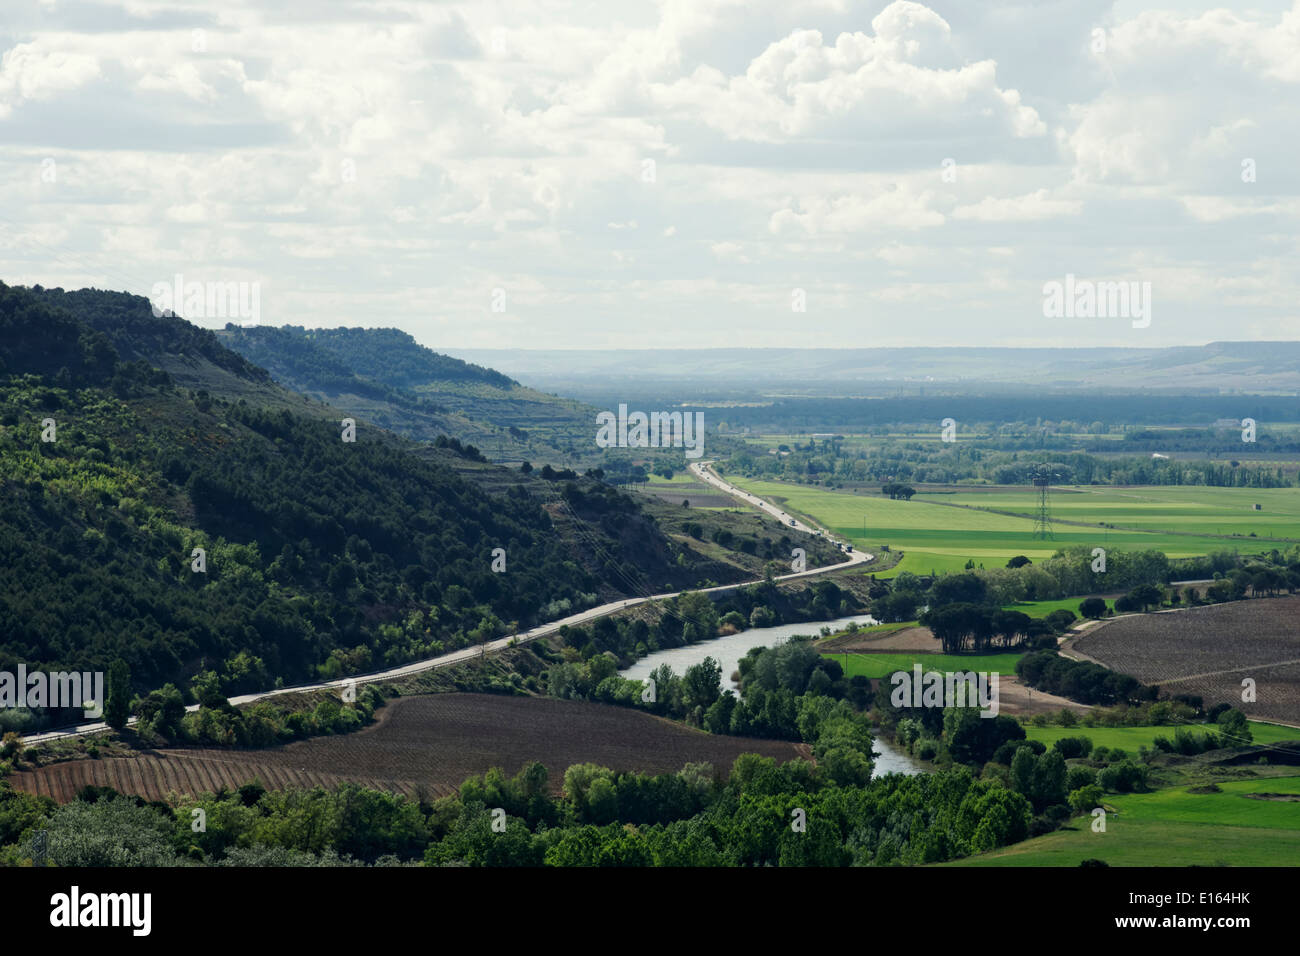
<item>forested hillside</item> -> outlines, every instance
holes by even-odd
[[[419,345],[409,333],[394,328],[378,329],[354,328],[308,329],[298,326],[244,328],[230,324],[224,332],[240,352],[269,368],[261,359],[275,359],[279,350],[291,350],[296,365],[303,370],[317,356],[329,356],[342,361],[359,377],[383,382],[397,388],[410,388],[436,381],[485,383],[503,389],[519,384],[497,371],[443,355]]]
[[[152,305],[146,297],[94,288],[67,292],[60,288],[46,289],[37,286],[22,292],[36,301],[69,315],[84,325],[102,334],[122,361],[144,361],[167,372],[181,385],[218,392],[228,389],[239,394],[266,389],[271,380],[267,372],[221,345],[213,332],[168,315],[156,316]]]
[[[132,356],[164,352],[181,364],[207,363],[249,382],[266,376],[181,319],[99,316],[92,326],[50,302],[59,297],[0,285],[0,582],[0,669],[51,667],[105,670],[114,658],[126,659],[139,691],[215,670],[227,694],[353,672],[425,657],[522,628],[639,589],[669,590],[734,573],[668,541],[630,498],[590,478],[561,482],[517,475],[496,495],[415,454],[411,444],[359,421],[354,442],[344,441],[338,421],[182,389],[171,375],[138,359],[127,362],[113,342],[136,342]],[[92,293],[78,300],[84,313],[124,299]],[[506,549],[506,573],[491,571],[492,549]],[[203,548],[206,569],[194,571],[195,548]]]
[[[414,439],[430,440],[443,433],[474,445],[494,460],[593,464],[604,458],[594,444],[596,409],[527,388],[499,372],[433,352],[399,329],[309,329],[299,326],[245,328],[230,324],[216,335],[223,343],[266,370],[287,387],[317,397]]]

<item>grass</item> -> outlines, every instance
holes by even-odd
[[[1050,747],[1060,737],[1086,737],[1092,740],[1094,747],[1121,748],[1134,755],[1142,744],[1152,748],[1155,736],[1163,736],[1172,740],[1176,729],[1175,725],[1118,727],[1088,727],[1081,725],[1069,728],[1053,726],[1047,727],[1037,727],[1027,724],[1025,728],[1028,739],[1039,741]],[[1279,725],[1249,721],[1254,744],[1268,744],[1291,740],[1300,740],[1300,730]],[[1198,733],[1215,729],[1212,725],[1191,724],[1182,726],[1191,733]]]
[[[993,672],[1005,675],[1014,673],[1015,664],[1024,654],[1014,652],[980,655],[953,655],[900,652],[848,654],[847,676],[861,675],[873,678],[884,678],[898,671],[911,671],[914,663],[919,662],[922,666],[923,671],[962,672],[968,671]],[[843,656],[832,653],[831,657],[843,663]]]
[[[1300,777],[1279,776],[1219,783],[1220,793],[1192,794],[1185,785],[1142,794],[1108,795],[1103,802],[1115,812],[1107,813],[1106,833],[1093,833],[1090,817],[1077,818],[1065,829],[987,854],[956,861],[947,865],[982,866],[1077,866],[1082,859],[1098,858],[1114,866],[1295,866],[1300,859],[1300,816],[1296,803],[1252,799],[1250,793],[1300,794]]]
[[[920,552],[906,551],[899,563],[892,568],[876,573],[876,577],[883,579],[892,578],[904,570],[919,575],[928,575],[934,573],[959,572],[963,570],[966,562],[965,558],[929,552]],[[874,549],[867,545],[860,545],[862,549],[875,554]]]
[[[1077,619],[1082,619],[1079,610],[1079,605],[1085,598],[1081,596],[1057,600],[1029,602],[1022,602],[1007,606],[1006,610],[1015,610],[1026,614],[1032,618],[1044,618],[1055,610],[1065,609],[1074,613]],[[1113,610],[1113,600],[1107,600],[1107,606]]]
[[[884,544],[906,553],[901,563],[886,574],[961,571],[969,559],[987,568],[1004,567],[1008,559],[1021,553],[1037,563],[1063,547],[1080,546],[1131,550],[1158,549],[1172,557],[1188,557],[1225,549],[1262,550],[1269,535],[1300,539],[1300,496],[1292,489],[1273,490],[1171,487],[1112,488],[1091,486],[1058,489],[1051,498],[1054,517],[1083,523],[1055,525],[1053,539],[1036,539],[1032,517],[1038,503],[1032,489],[1002,489],[916,496],[912,501],[895,501],[881,496],[847,493],[791,483],[728,476],[735,485],[779,503],[793,514],[807,516],[868,552]],[[1101,522],[1129,526],[1132,530],[1101,528]],[[1218,533],[1246,535],[1253,530],[1259,537],[1216,537]],[[1011,516],[982,508],[1019,512]],[[1264,511],[1254,512],[1253,504],[1261,503]]]
[[[1081,486],[1053,491],[1051,505],[1054,518],[1095,524],[1099,521],[1158,532],[1186,532],[1197,534],[1248,536],[1252,531],[1259,537],[1300,538],[1300,497],[1294,489],[1214,488],[1175,486],[1111,487]],[[966,492],[943,497],[953,503],[1027,513],[1037,509],[1037,497],[1030,488],[1018,493],[983,494]],[[1261,512],[1252,509],[1256,503],[1263,505]],[[1220,542],[1219,547],[1230,547],[1232,542]]]
[[[660,474],[652,473],[647,476],[647,485],[654,486],[679,486],[685,488],[696,488],[705,489],[704,485],[691,474],[685,471],[674,472],[672,479],[665,479]]]

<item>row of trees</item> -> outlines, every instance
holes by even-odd
[[[975,779],[967,768],[916,776],[894,775],[847,785],[836,782],[824,767],[796,759],[779,765],[771,758],[743,754],[723,782],[709,765],[689,765],[673,774],[620,773],[586,763],[567,768],[557,796],[544,766],[534,762],[511,779],[496,771],[466,781],[459,794],[427,803],[347,784],[337,789],[267,791],[256,784],[164,805],[89,788],[66,806],[0,785],[0,864],[20,864],[39,857],[58,866],[219,865],[342,865],[423,862],[429,865],[509,866],[763,866],[908,865],[937,862],[1007,845],[1029,835],[1030,801],[1003,786]],[[206,824],[200,832],[191,825],[200,809]]]

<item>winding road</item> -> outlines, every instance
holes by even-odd
[[[474,659],[490,651],[500,651],[515,642],[520,644],[553,634],[563,627],[585,623],[642,603],[672,598],[686,592],[678,591],[614,601],[530,629],[521,633],[393,668],[333,681],[294,686],[228,698],[232,705],[239,706],[282,695],[336,688],[342,690],[348,687],[400,678]],[[690,465],[691,471],[703,481],[778,519],[782,525],[809,534],[824,533],[792,518],[772,504],[728,483],[709,468],[710,461]],[[58,739],[99,733],[110,729],[102,720],[23,737],[25,745],[34,745]],[[846,555],[848,560],[836,564],[775,577],[777,581],[787,581],[841,570],[870,561],[873,556],[864,552],[853,552]],[[721,593],[749,586],[759,581],[748,581],[697,590],[707,593]],[[187,706],[187,712],[198,711],[199,704]]]

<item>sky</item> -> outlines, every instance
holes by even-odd
[[[157,300],[163,285],[248,283],[256,310],[178,309],[207,328],[245,320],[275,325],[400,327],[433,349],[961,346],[1155,346],[1300,337],[1300,172],[1300,3],[1255,3],[1233,10],[1199,3],[783,0],[672,0],[458,4],[409,0],[7,0],[0,12],[0,279],[10,284],[125,289]],[[1149,295],[1147,315],[1045,308],[1046,288],[1071,276],[1071,288],[1113,282]]]

